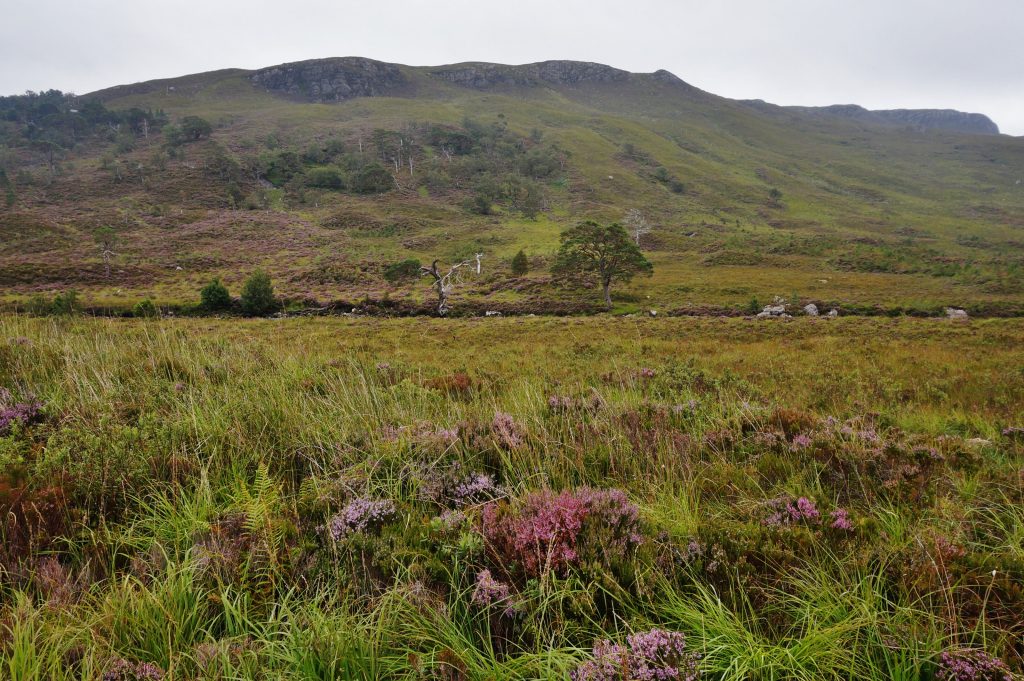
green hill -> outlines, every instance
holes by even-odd
[[[654,276],[615,291],[620,310],[740,309],[775,296],[843,306],[930,309],[955,304],[994,314],[1024,308],[1024,138],[1004,137],[986,117],[949,111],[871,111],[851,106],[810,109],[728,100],[697,89],[665,71],[637,75],[593,63],[555,62],[518,66],[473,63],[438,67],[413,67],[348,58],[302,62],[252,71],[233,69],[122,86],[79,97],[54,92],[0,99],[0,183],[7,199],[0,217],[0,286],[8,303],[76,288],[88,302],[127,308],[146,296],[165,304],[194,302],[202,285],[219,276],[237,296],[242,280],[257,266],[270,272],[278,293],[296,300],[385,300],[397,305],[420,306],[429,296],[424,280],[384,275],[406,260],[452,260],[483,251],[484,272],[456,291],[455,306],[532,311],[587,309],[599,294],[554,283],[547,271],[561,231],[583,218],[620,222],[629,208],[641,211],[651,228],[640,242],[655,267]],[[529,273],[514,278],[509,262],[520,249],[529,257]],[[117,234],[105,248],[95,233],[106,226]]]

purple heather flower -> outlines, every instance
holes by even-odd
[[[525,435],[522,428],[511,415],[501,412],[496,412],[492,422],[491,429],[499,442],[507,449],[515,449],[521,446],[525,440]]]
[[[328,530],[332,538],[336,541],[352,533],[376,529],[395,515],[396,511],[394,503],[389,500],[373,500],[365,497],[361,497],[353,500],[337,515],[330,519],[328,523]]]
[[[653,629],[647,632],[637,633],[628,636],[625,646],[606,640],[597,643],[593,650],[593,659],[578,666],[571,674],[572,681],[662,681],[670,679],[677,681],[694,681],[699,678],[698,663],[700,656],[686,651],[685,637],[682,633]]]
[[[39,419],[41,415],[42,403],[34,399],[27,402],[17,403],[7,407],[0,407],[0,434],[5,433],[12,428],[13,424],[18,423],[22,425],[27,425]]]
[[[646,367],[642,367],[644,368],[640,368],[638,374],[640,378],[645,379],[653,379],[656,375],[656,370]]]
[[[504,493],[499,486],[495,485],[491,476],[484,473],[473,473],[455,487],[452,495],[456,503],[460,505],[466,505],[488,501]]]
[[[792,525],[802,521],[816,521],[821,516],[814,503],[805,497],[801,497],[795,501],[782,499],[776,499],[768,503],[768,508],[773,511],[763,522],[767,527],[779,527]]]
[[[477,575],[476,582],[472,597],[472,602],[481,606],[487,606],[502,603],[509,598],[510,590],[509,585],[494,579],[489,569],[484,569]]]
[[[1012,681],[1012,676],[1006,664],[999,659],[979,650],[965,650],[947,651],[941,654],[935,677],[937,681]]]
[[[830,516],[832,519],[831,528],[848,531],[852,531],[854,529],[854,525],[850,518],[846,509],[840,508],[831,512]]]
[[[800,434],[794,435],[792,442],[792,446],[794,450],[799,450],[804,449],[812,445],[813,441],[812,438],[805,434]]]

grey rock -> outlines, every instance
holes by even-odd
[[[489,63],[467,63],[435,68],[428,72],[432,77],[465,87],[477,89],[485,89],[500,86],[534,86],[542,84],[557,85],[573,85],[592,82],[605,83],[626,81],[631,76],[629,72],[604,65],[590,62],[564,61],[546,61],[533,64],[515,66]]]
[[[786,306],[781,304],[776,305],[771,305],[765,306],[761,312],[755,316],[760,319],[769,318],[778,318],[789,317],[786,313]]]
[[[654,309],[648,311],[648,313],[650,317],[657,317],[658,313],[657,310],[652,310]]]
[[[342,101],[359,97],[368,97],[392,94],[407,84],[407,78],[397,65],[356,57],[346,57],[304,61],[279,65],[258,70],[249,76],[251,82],[272,92],[307,101],[320,103]]]
[[[814,303],[810,303],[803,308],[804,313],[808,316],[819,316],[819,311],[817,307]]]
[[[837,318],[839,315],[839,310],[835,308],[831,308],[833,309],[830,309],[827,315],[830,318]]]
[[[949,307],[944,310],[947,318],[954,320],[965,320],[969,319],[969,315],[965,310],[956,308]]]
[[[485,317],[501,317],[502,313],[499,311],[487,310],[489,311],[485,311]]]

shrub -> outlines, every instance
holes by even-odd
[[[700,677],[697,665],[700,655],[687,652],[684,633],[653,629],[647,632],[636,633],[627,637],[626,645],[616,644],[609,640],[600,641],[593,649],[593,659],[583,663],[569,675],[572,681],[631,681],[645,679],[673,679],[677,681],[693,681]]]
[[[421,264],[418,259],[407,259],[399,262],[390,264],[385,267],[383,276],[388,281],[394,283],[402,280],[415,278],[419,276]]]
[[[245,282],[241,296],[242,307],[245,313],[251,315],[264,315],[276,309],[277,305],[269,275],[262,270],[256,270]]]
[[[180,122],[180,129],[183,137],[189,141],[195,141],[209,136],[212,132],[212,127],[210,123],[201,117],[189,115],[183,118]]]
[[[495,564],[507,569],[518,564],[527,577],[536,577],[548,572],[565,573],[570,566],[583,562],[597,562],[606,566],[642,542],[639,512],[620,489],[601,490],[584,487],[574,491],[567,490],[558,494],[548,491],[533,492],[515,507],[505,502],[490,503],[483,511],[482,530]]]
[[[1004,662],[982,651],[968,650],[942,652],[935,677],[936,681],[1012,681],[1012,676]]]
[[[72,315],[81,312],[81,307],[78,298],[78,293],[72,289],[63,293],[56,295],[50,307],[50,313],[56,315]]]
[[[200,293],[201,307],[206,310],[212,311],[225,310],[229,309],[233,303],[228,289],[221,283],[219,279],[215,279],[201,289]]]
[[[328,167],[314,167],[307,171],[306,176],[306,182],[309,186],[318,188],[334,190],[341,190],[344,186],[344,182],[342,176],[336,169]]]
[[[396,510],[394,503],[389,500],[377,500],[361,497],[353,500],[337,515],[328,522],[328,530],[332,538],[337,541],[351,533],[375,531],[395,516]]]
[[[135,305],[132,312],[134,317],[149,318],[158,317],[160,314],[159,310],[150,298],[146,298]]]
[[[359,170],[352,179],[352,188],[356,193],[365,194],[384,193],[393,189],[395,185],[394,178],[388,170],[378,163],[369,163]]]
[[[528,259],[523,250],[520,250],[513,258],[511,262],[511,270],[513,275],[518,276],[524,276],[529,270],[529,266]]]

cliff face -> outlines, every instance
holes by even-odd
[[[993,121],[983,114],[968,113],[952,110],[911,110],[900,109],[873,111],[874,114],[891,123],[904,125],[908,125],[922,129],[939,129],[959,132],[981,134],[999,134],[999,128]]]
[[[486,63],[468,63],[435,68],[429,71],[430,76],[458,85],[478,89],[485,89],[498,86],[534,86],[543,84],[560,85],[573,85],[586,82],[604,83],[626,81],[630,76],[629,72],[596,63],[568,61],[547,61],[528,65],[514,66]]]
[[[304,61],[260,69],[249,76],[251,82],[270,91],[312,102],[331,102],[342,101],[358,97],[368,97],[392,94],[408,82],[398,65],[362,58],[347,57]]]
[[[796,106],[780,107],[757,100],[746,100],[745,104],[765,112],[780,111],[791,111],[814,116],[827,115],[875,124],[910,127],[922,130],[944,130],[961,133],[995,135],[1000,133],[998,126],[985,115],[951,110],[916,109],[870,110],[858,105],[833,105],[821,107],[802,107]]]

